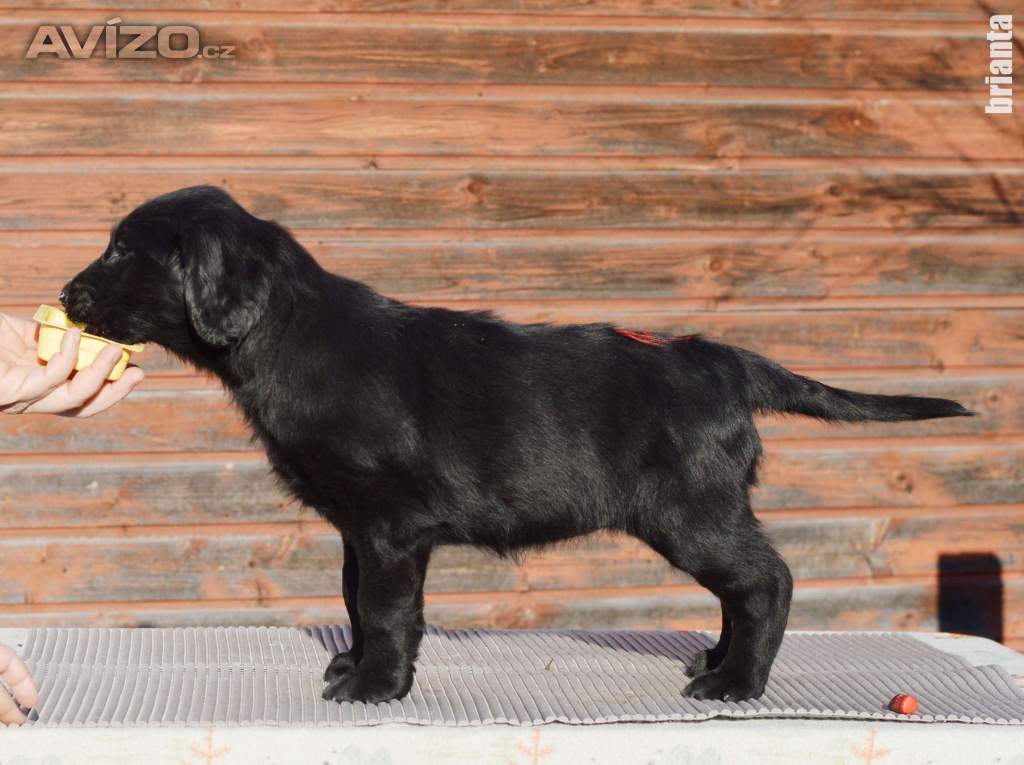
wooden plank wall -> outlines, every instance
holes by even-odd
[[[792,419],[764,420],[768,456],[755,504],[798,578],[792,626],[806,628],[936,629],[940,560],[947,560],[943,586],[969,602],[999,602],[1006,642],[1024,646],[1024,118],[983,114],[987,13],[973,0],[830,0],[589,0],[138,0],[117,6],[125,22],[194,23],[208,42],[236,45],[234,61],[24,60],[24,49],[40,23],[102,24],[111,13],[105,0],[0,2],[0,310],[26,315],[102,249],[111,222],[151,195],[196,182],[220,184],[259,214],[285,222],[324,264],[402,299],[458,307],[490,307],[519,320],[594,321],[676,333],[708,332],[836,384],[877,391],[956,396],[980,414],[972,420],[838,428]],[[0,417],[0,624],[313,623],[340,619],[340,546],[335,533],[277,493],[244,428],[217,386],[155,350],[143,359],[150,376],[141,391],[114,411],[86,423],[45,417]],[[718,612],[712,599],[630,539],[601,537],[509,564],[469,550],[439,553],[429,578],[430,619],[451,625],[716,628]],[[997,557],[1003,575],[991,578],[984,555]]]

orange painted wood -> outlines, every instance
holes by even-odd
[[[660,155],[686,157],[899,157],[990,160],[1024,160],[1024,116],[1008,114],[997,126],[972,99],[923,93],[874,95],[864,92],[791,96],[735,91],[666,93],[611,90],[566,92],[561,88],[506,91],[502,89],[456,88],[438,92],[397,86],[267,87],[240,86],[235,88],[126,86],[113,95],[104,87],[73,88],[50,85],[43,100],[35,85],[12,88],[0,96],[0,111],[15,129],[0,132],[0,154],[30,156],[61,154],[110,156],[281,155],[313,156],[415,154],[429,155],[606,156]]]
[[[958,165],[935,167],[781,165],[775,168],[730,169],[702,167],[667,170],[581,170],[578,162],[569,168],[499,170],[404,170],[306,169],[291,159],[278,169],[210,167],[199,160],[178,161],[179,169],[160,170],[148,165],[130,173],[85,163],[68,183],[69,168],[46,163],[31,170],[17,162],[6,172],[0,167],[7,193],[0,203],[0,228],[53,230],[104,229],[149,197],[185,186],[208,182],[223,186],[260,217],[273,218],[290,227],[528,229],[615,228],[648,229],[825,229],[854,227],[887,228],[1015,226],[1024,214],[1024,168],[1008,165],[1002,168]]]
[[[111,411],[84,421],[40,416],[0,418],[0,454],[98,452],[158,452],[249,451],[255,448],[248,429],[220,386],[178,388],[168,385],[172,380],[155,379]],[[923,437],[1024,433],[1024,373],[1017,369],[1005,372],[930,374],[919,369],[880,377],[830,375],[821,379],[831,384],[867,392],[898,393],[939,396],[957,399],[979,414],[975,417],[913,423],[825,424],[808,418],[769,416],[758,419],[763,438],[816,439]]]
[[[276,534],[249,535],[245,534],[115,538],[48,538],[41,543],[17,539],[0,539],[5,559],[23,573],[0,587],[0,602],[34,603],[134,599],[176,599],[261,598],[336,594],[340,589],[341,539],[332,529],[303,534],[282,526]],[[454,548],[437,553],[427,586],[433,591],[460,591],[466,589],[516,589],[516,570],[496,557],[486,557],[468,548]]]
[[[243,530],[231,534],[167,533],[139,536],[36,536],[0,538],[6,573],[0,588],[0,603],[23,604],[149,600],[257,599],[295,597],[329,597],[338,593],[342,543],[334,529],[278,525],[261,533]],[[928,576],[935,572],[939,555],[983,551],[998,556],[1004,572],[1020,572],[1024,566],[1024,508],[972,515],[968,517],[946,514],[891,518],[883,516],[768,520],[767,529],[798,580]],[[605,535],[587,539],[554,551],[528,554],[519,564],[467,547],[445,547],[435,551],[428,574],[428,592],[496,592],[544,589],[577,590],[680,585],[691,581],[638,541]]]
[[[533,591],[517,593],[437,593],[427,594],[427,622],[452,627],[503,628],[698,629],[719,630],[721,613],[716,599],[692,586],[667,587],[580,591]],[[26,608],[8,605],[0,611],[0,626],[166,626],[244,624],[296,625],[346,622],[345,611],[341,597],[212,601],[115,602],[91,604],[36,605]],[[882,630],[937,631],[937,584],[928,577],[880,582],[801,583],[795,590],[789,625],[791,629]],[[982,578],[970,585],[979,598],[1003,597],[1003,633],[1011,644],[1024,639],[1024,585],[1019,576],[1008,575],[1001,583]]]
[[[0,453],[55,452],[66,453],[79,452],[205,452],[252,451],[256,447],[240,413],[232,406],[226,394],[218,387],[165,390],[139,390],[115,408],[85,421],[43,416],[10,417],[0,420]]]
[[[103,451],[92,458],[79,458],[57,455],[0,463],[0,528],[33,527],[58,527],[133,526],[149,524],[228,524],[249,521],[291,521],[301,517],[316,519],[313,510],[302,511],[277,489],[265,460],[259,454],[174,456],[169,458],[115,457]]]
[[[890,299],[902,308],[909,307],[903,298],[942,300],[955,297],[1024,296],[1024,239],[1014,233],[937,234],[909,232],[844,233],[823,231],[797,235],[771,232],[643,232],[594,236],[567,231],[564,235],[486,233],[476,236],[387,237],[299,230],[294,235],[327,269],[367,283],[391,297],[421,302],[568,299],[656,299],[712,303],[719,310],[753,301],[814,300],[817,309],[837,300]],[[25,304],[26,309],[53,300],[62,285],[104,251],[107,233],[0,231],[0,305]]]
[[[912,388],[912,376],[923,367],[939,369],[979,366],[1024,366],[1024,338],[1018,330],[1024,320],[1024,309],[827,310],[813,311],[813,321],[806,312],[779,310],[693,313],[685,308],[674,308],[670,303],[570,302],[560,301],[500,303],[485,301],[451,306],[464,309],[493,309],[499,316],[515,322],[602,323],[672,335],[704,333],[708,338],[757,351],[789,367],[825,367],[837,371],[846,368],[908,368],[908,391]],[[150,373],[180,375],[192,372],[153,345],[137,357],[138,364]]]
[[[1023,389],[1024,203],[1024,116],[992,121],[977,108],[987,11],[967,2],[784,0],[777,2],[509,0],[276,0],[140,0],[125,20],[196,23],[207,42],[236,44],[236,61],[25,61],[21,55],[38,23],[103,24],[109,7],[83,0],[72,11],[47,0],[28,11],[0,2],[0,184],[0,305],[27,313],[102,250],[108,226],[148,196],[196,182],[223,184],[258,214],[288,224],[325,265],[408,301],[495,310],[517,321],[607,322],[675,334],[699,331],[764,353],[845,388],[957,397],[981,413],[972,420],[835,428],[799,419],[762,418],[767,453],[753,502],[800,579],[791,628],[935,629],[937,559],[944,554],[991,553],[1002,560],[1005,633],[1024,641]],[[303,623],[341,620],[338,537],[315,514],[284,499],[223,393],[153,348],[141,360],[154,375],[132,399],[92,422],[0,416],[0,560],[18,573],[0,586],[0,624]],[[455,626],[718,627],[718,605],[639,543],[600,535],[511,563],[461,549],[441,552],[431,573],[428,618]],[[996,584],[967,570],[958,580],[966,592],[994,595]]]
[[[986,21],[988,13],[971,0],[945,0],[938,2],[923,0],[845,0],[781,0],[770,2],[758,0],[737,0],[726,5],[714,0],[535,0],[250,0],[132,0],[133,12],[141,14],[152,10],[225,11],[266,11],[352,13],[549,14],[688,17],[703,18],[768,19],[889,19],[903,23],[922,20],[957,21]],[[110,0],[75,0],[74,8],[107,10]],[[35,0],[33,8],[62,10],[68,6],[67,0]],[[0,8],[25,8],[24,0],[0,0]]]
[[[811,313],[778,310],[692,313],[674,310],[669,304],[653,305],[562,303],[547,308],[526,304],[512,304],[498,309],[501,315],[516,321],[549,321],[559,323],[586,323],[596,321],[672,335],[703,333],[712,339],[754,350],[790,367],[929,366],[940,368],[980,365],[1020,365],[1024,340],[1019,331],[1022,315],[1017,309],[907,310],[824,310]]]
[[[23,59],[29,43],[40,24],[103,25],[108,17],[96,11],[8,11],[0,20],[0,79],[16,81],[309,82],[445,82],[610,85],[720,85],[758,87],[822,87],[868,89],[978,89],[978,73],[987,71],[988,47],[977,43],[986,30],[982,19],[977,25],[896,25],[886,22],[853,26],[832,21],[801,22],[764,28],[741,23],[672,21],[667,19],[604,22],[536,15],[509,19],[389,16],[229,14],[191,12],[187,21],[202,29],[204,44],[235,45],[235,58],[153,59],[127,62],[100,58],[68,62],[48,58]],[[148,23],[182,23],[181,13],[147,12]]]
[[[966,514],[931,514],[925,511],[897,515],[880,513],[823,517],[786,517],[765,516],[765,529],[787,561],[797,580],[813,579],[902,577],[934,574],[939,554],[958,554],[984,550],[998,556],[1005,572],[1020,571],[1024,563],[1024,504],[1014,509]],[[580,589],[671,585],[689,581],[646,546],[629,538],[608,535],[525,557],[519,571],[527,589]],[[978,573],[967,568],[959,573]]]
[[[149,525],[223,524],[225,529],[236,523],[317,520],[316,512],[298,507],[278,490],[263,459],[257,454],[126,456],[116,459],[104,453],[76,458],[58,456],[6,459],[0,462],[0,530],[63,528],[120,527],[132,528]],[[815,510],[819,508],[955,508],[959,506],[1024,504],[1024,444],[1019,440],[962,444],[951,443],[875,442],[844,444],[768,444],[759,486],[753,493],[754,508],[764,515],[774,510]]]
[[[760,472],[761,485],[754,493],[755,506],[759,508],[826,507],[951,506],[975,503],[1019,503],[1024,501],[1024,447],[1018,442],[1000,443],[995,441],[966,446],[939,443],[922,445],[894,440],[889,446],[883,441],[867,446],[816,446],[809,441],[798,449],[767,445],[767,453]]]
[[[427,595],[427,622],[448,627],[503,628],[686,629],[719,630],[720,612],[716,600],[708,594],[665,587],[638,592],[626,590],[620,596],[604,591],[592,594],[582,591],[503,593],[500,597],[461,595]],[[287,626],[346,622],[342,598],[227,602],[183,601],[176,603],[133,603],[68,605],[49,608],[38,605],[26,610],[8,607],[0,611],[0,626],[178,626],[242,624]],[[829,629],[935,631],[940,628],[936,614],[936,587],[930,582],[866,584],[796,588],[789,624],[791,629]],[[1019,616],[1024,610],[1024,590],[1018,578],[1003,585],[1005,634],[1010,645],[1024,643],[1024,623]],[[995,586],[987,583],[979,589],[982,596],[995,595]]]

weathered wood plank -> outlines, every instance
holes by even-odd
[[[971,504],[1018,503],[1024,501],[1024,450],[1020,443],[994,442],[972,446],[920,445],[896,441],[890,446],[873,445],[843,448],[814,448],[812,442],[800,449],[769,446],[760,472],[762,485],[754,492],[755,507],[762,508],[955,506]]]
[[[0,589],[0,603],[31,604],[136,600],[207,600],[334,596],[340,587],[341,547],[339,536],[329,528],[279,525],[265,530],[207,534],[199,532],[154,536],[4,537],[0,539],[6,574]],[[1019,572],[1024,564],[1024,507],[1014,511],[976,512],[967,517],[948,513],[894,518],[881,516],[768,520],[767,528],[798,580],[811,580],[933,575],[940,555],[984,551],[1000,558],[1004,572]],[[467,547],[441,548],[434,554],[426,583],[429,592],[496,592],[542,589],[581,589],[677,585],[692,582],[643,545],[629,538],[603,535],[556,550],[526,555],[519,564]]]
[[[452,307],[494,309],[501,317],[517,322],[584,323],[598,322],[674,335],[704,333],[708,338],[756,351],[788,367],[846,368],[891,367],[948,369],[975,366],[1024,366],[1024,338],[1019,329],[1024,319],[1024,309],[984,309],[828,310],[814,311],[812,320],[806,312],[778,310],[694,313],[667,303],[531,302],[500,304],[485,300],[478,304],[461,304]],[[153,344],[135,360],[151,374],[191,375],[191,371]],[[915,371],[909,371],[907,390],[912,390]]]
[[[655,589],[643,595],[630,594],[617,597],[610,591],[592,599],[581,597],[585,593],[531,594],[529,598],[484,604],[473,603],[474,608],[457,608],[455,616],[470,626],[482,627],[502,622],[515,627],[646,629],[720,629],[720,615],[717,602],[702,594],[677,595],[667,588],[664,593]],[[936,585],[933,581],[910,583],[875,583],[860,581],[839,586],[796,587],[788,625],[790,629],[933,631],[939,629]],[[989,604],[1002,594],[1004,635],[1024,635],[1024,619],[1020,617],[1024,596],[1024,586],[1019,579],[1009,579],[1002,585],[990,580],[978,582],[973,588],[974,594]],[[437,618],[447,615],[442,609]]]
[[[69,453],[78,452],[215,452],[250,451],[257,448],[241,415],[231,404],[226,393],[215,387],[177,390],[139,390],[118,406],[99,416],[85,420],[45,417],[6,418],[0,422],[0,453],[31,452]]]
[[[1018,309],[882,310],[814,311],[812,320],[806,312],[773,310],[755,311],[683,313],[668,304],[636,306],[625,304],[558,303],[547,310],[540,306],[512,304],[499,308],[500,314],[514,321],[548,321],[558,323],[583,323],[597,321],[669,334],[702,333],[715,340],[754,350],[790,367],[910,366],[955,367],[977,365],[1020,365],[1024,359],[1024,339],[1019,330],[1022,318]]]
[[[192,461],[179,458],[169,460],[113,459],[107,453],[74,464],[68,457],[55,456],[48,459],[0,464],[0,528],[69,526],[76,527],[158,524],[221,523],[286,520],[317,517],[311,510],[302,511],[277,490],[266,462],[258,456],[240,454],[236,460],[200,455]]]
[[[493,94],[479,91],[451,94],[365,87],[212,90],[198,85],[181,89],[123,88],[116,95],[96,90],[63,90],[55,85],[43,101],[35,88],[12,90],[0,97],[0,112],[14,129],[0,132],[0,155],[51,156],[58,145],[66,155],[297,155],[310,156],[414,154],[553,156],[595,155],[604,156],[664,155],[686,157],[792,156],[815,157],[896,157],[991,160],[1024,159],[1024,115],[1009,115],[997,125],[972,101],[916,93],[903,98],[858,96],[805,96],[794,98],[699,94],[655,95],[643,99],[624,93]]]
[[[0,21],[0,79],[16,81],[317,82],[441,82],[632,85],[711,85],[779,87],[978,89],[978,72],[986,72],[988,48],[978,43],[980,28],[878,24],[851,28],[831,22],[801,22],[770,30],[740,24],[718,23],[696,24],[663,20],[627,24],[531,16],[514,20],[421,18],[413,25],[406,16],[290,15],[194,13],[188,21],[201,28],[203,45],[235,45],[234,58],[151,59],[126,62],[98,57],[68,63],[51,56],[23,58],[36,29],[42,24],[71,24],[83,30],[103,23],[109,17],[81,11],[10,11]],[[153,11],[145,21],[158,24],[181,23],[181,15]]]
[[[941,3],[918,0],[884,0],[878,3],[867,0],[780,0],[768,3],[757,0],[735,0],[726,7],[716,0],[613,0],[288,0],[133,0],[133,14],[158,10],[219,11],[266,11],[350,13],[404,13],[561,14],[629,16],[652,16],[753,19],[889,19],[907,24],[914,21],[986,21],[988,13],[973,0],[945,0]],[[76,0],[74,8],[105,10],[109,8],[109,0]],[[33,8],[63,10],[69,5],[65,0],[35,0]],[[0,0],[0,9],[20,9],[25,7],[23,0]]]
[[[148,197],[201,182],[222,185],[260,217],[273,218],[290,227],[527,229],[606,228],[646,229],[733,228],[826,229],[852,227],[903,228],[925,226],[1018,226],[1024,217],[1024,168],[1009,165],[1002,168],[978,166],[908,167],[786,166],[745,169],[706,167],[665,170],[580,170],[578,165],[558,170],[423,170],[271,169],[208,168],[197,160],[179,161],[176,169],[141,168],[130,172],[94,167],[26,168],[19,164],[0,168],[7,193],[0,202],[0,228],[66,230],[107,228]]]
[[[451,627],[474,628],[531,628],[719,630],[721,613],[716,599],[689,587],[615,592],[610,590],[503,593],[501,597],[465,595],[427,595],[427,622]],[[0,627],[53,626],[213,626],[227,624],[288,626],[345,622],[343,601],[338,598],[211,603],[206,602],[89,604],[46,607],[0,609]],[[886,582],[796,587],[789,623],[790,629],[882,630],[935,631],[940,628],[937,609],[937,588],[932,581]],[[969,585],[979,604],[990,605],[1000,598],[1004,606],[1001,615],[988,615],[1002,624],[1004,637],[1015,644],[1024,638],[1024,584],[1018,576],[1004,581],[982,580]]]
[[[619,596],[607,594],[529,592],[488,599],[427,596],[427,620],[450,628],[701,629],[717,631],[720,625],[719,605],[710,595],[666,590]],[[55,626],[216,626],[225,624],[287,626],[346,622],[345,610],[341,598],[310,601],[270,601],[227,605],[185,601],[179,604],[125,604],[94,606],[68,606],[57,609],[0,610],[0,627]],[[859,586],[797,588],[789,623],[791,629],[836,629],[934,631],[939,629],[934,586],[922,583],[879,584],[865,583]],[[1004,634],[1011,645],[1024,643],[1024,620],[1018,618],[1024,604],[1024,590],[1019,581],[1009,581],[1001,590],[991,583],[976,588],[978,596],[994,599],[1001,593],[1004,600]]]
[[[47,417],[0,418],[0,453],[157,452],[249,451],[254,448],[248,429],[220,387],[160,389],[158,379],[110,411],[86,421]],[[954,398],[978,413],[976,417],[912,423],[881,423],[838,426],[800,417],[765,417],[760,420],[761,434],[768,438],[916,437],[921,436],[1011,434],[1024,432],[1024,376],[1017,370],[1004,373],[927,375],[919,372],[879,378],[830,376],[823,379],[831,384],[868,392],[917,394]]]
[[[636,298],[714,301],[721,310],[736,301],[759,299],[818,299],[825,308],[831,299],[930,296],[1024,295],[1024,243],[1019,236],[983,234],[938,235],[911,233],[870,233],[814,232],[798,235],[769,232],[727,234],[650,232],[611,237],[529,235],[513,239],[500,233],[479,237],[367,240],[365,235],[296,230],[297,239],[329,270],[367,283],[389,296],[418,302]],[[51,303],[62,285],[103,251],[108,237],[100,233],[0,231],[0,305]]]
[[[1024,506],[1015,509],[973,512],[969,514],[931,513],[872,514],[780,519],[769,514],[764,516],[766,530],[788,562],[796,580],[863,578],[866,582],[874,578],[929,575],[936,572],[939,555],[986,551],[998,557],[1005,572],[1020,571],[1024,568],[1024,539],[1019,538],[1024,526]],[[691,581],[643,544],[624,536],[599,535],[580,542],[525,557],[518,572],[525,589],[573,589],[668,586]],[[984,573],[964,568],[959,574]]]
[[[0,539],[4,559],[24,573],[0,588],[0,603],[40,603],[134,599],[209,599],[333,595],[340,591],[341,539],[334,531],[318,529],[311,534],[283,527],[275,533],[151,537],[49,538],[42,540]],[[516,568],[493,556],[487,556],[466,548],[453,548],[437,553],[428,586],[431,591],[453,592],[462,590],[517,589]]]
[[[112,461],[108,455],[85,458],[55,457],[0,462],[0,529],[236,523],[316,519],[315,512],[288,501],[276,488],[263,459],[240,453],[237,458],[199,455],[194,458],[147,459],[135,456]],[[947,445],[900,443],[816,448],[769,444],[759,486],[753,496],[757,511],[829,508],[895,507],[911,508],[1024,503],[1024,446],[1019,442],[996,441],[991,444]]]

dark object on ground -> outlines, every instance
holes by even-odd
[[[938,607],[939,631],[980,636],[999,642],[1004,642],[1004,591],[1002,561],[993,552],[975,552],[941,553],[938,559]]]

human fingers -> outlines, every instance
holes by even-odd
[[[35,347],[37,343],[39,324],[34,321],[5,315],[5,318],[11,326],[17,330],[26,346]]]
[[[74,328],[66,332],[61,344],[60,350],[49,360],[45,368],[28,375],[17,393],[17,400],[31,402],[45,397],[68,379],[74,369],[77,358],[79,342],[81,337],[81,330]]]
[[[0,329],[7,335],[18,338],[21,343],[26,346],[36,346],[36,334],[39,326],[36,322],[23,319],[9,315],[10,314],[0,313]]]
[[[120,346],[107,345],[89,366],[79,371],[67,384],[69,398],[76,407],[82,406],[96,395],[106,383],[109,375],[122,356],[123,350]]]
[[[114,366],[120,358],[122,351],[121,347],[112,345],[104,348],[92,364],[81,370],[72,378],[29,406],[25,411],[29,413],[64,413],[81,408],[100,391]]]
[[[2,687],[0,687],[0,726],[15,725],[25,722],[27,718],[14,701]]]
[[[38,343],[38,337],[40,325],[33,321],[20,321],[21,327],[21,331],[23,340],[26,346],[32,347],[36,347]]]
[[[0,645],[0,677],[13,693],[13,698],[5,692],[0,691],[0,722],[7,724],[24,722],[25,718],[19,707],[28,709],[38,705],[38,692],[25,664],[8,646]]]
[[[142,368],[130,365],[125,371],[121,378],[116,381],[104,384],[98,393],[78,409],[65,412],[66,415],[81,418],[90,417],[106,410],[123,399],[143,381],[144,375]]]

